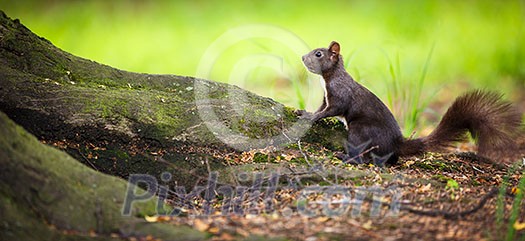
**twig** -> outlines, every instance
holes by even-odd
[[[316,171],[314,166],[308,161],[308,157],[307,156],[303,151],[301,145],[301,141],[299,140],[297,141],[299,150],[301,152],[305,159],[307,163],[312,169],[312,171],[313,171],[318,175],[326,182],[331,184],[334,185],[334,183],[326,178],[323,174],[322,176],[322,172]]]
[[[412,207],[401,206],[400,209],[412,213],[425,216],[429,216],[433,217],[442,216],[447,219],[456,219],[467,216],[480,210],[486,203],[489,199],[494,197],[495,195],[499,193],[499,188],[493,188],[491,191],[483,196],[478,204],[474,207],[468,210],[456,212],[450,212],[442,210],[419,210],[411,208]]]
[[[411,134],[408,139],[411,140],[409,139],[413,139],[414,135],[415,137],[416,131],[414,130]]]
[[[349,159],[354,159],[358,157],[362,157],[366,154],[372,151],[373,150],[378,148],[377,144],[376,146],[373,146],[359,154]]]
[[[99,171],[96,167],[88,158],[84,156],[80,150],[81,149],[77,149],[77,151],[81,156],[91,167],[97,171]]]

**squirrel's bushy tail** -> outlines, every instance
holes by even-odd
[[[472,137],[476,140],[478,149],[478,154],[490,158],[514,158],[517,154],[517,145],[515,141],[516,136],[520,132],[521,120],[521,114],[513,107],[511,103],[501,99],[501,95],[493,92],[486,92],[477,90],[465,94],[457,98],[445,114],[435,130],[429,136],[417,139],[409,140],[405,140],[399,151],[401,156],[407,156],[419,154],[426,151],[439,151],[447,147],[456,142],[467,140],[467,132],[470,132]]]

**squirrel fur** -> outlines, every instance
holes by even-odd
[[[298,110],[297,114],[314,122],[326,117],[337,117],[343,121],[348,131],[348,144],[347,153],[340,156],[345,162],[361,163],[368,162],[372,158],[382,158],[389,163],[393,164],[401,157],[419,155],[429,151],[441,152],[453,143],[466,140],[468,131],[477,142],[478,155],[493,159],[498,158],[516,158],[518,147],[515,141],[516,135],[520,132],[521,122],[521,115],[509,102],[502,100],[501,95],[493,92],[476,90],[467,93],[457,98],[449,108],[435,129],[428,136],[415,139],[408,139],[403,137],[399,126],[392,113],[380,99],[365,87],[355,81],[345,70],[339,44],[334,41],[326,48],[317,48],[302,57],[303,63],[309,71],[322,76],[324,83],[325,95],[321,106],[313,113]],[[368,154],[362,155],[366,150],[372,150]]]

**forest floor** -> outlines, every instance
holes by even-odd
[[[334,165],[333,160],[312,161],[311,168],[299,171],[294,169],[294,165],[285,160],[287,155],[298,157],[297,153],[279,154],[284,157],[282,167],[291,171],[285,171],[288,185],[277,189],[274,196],[265,202],[264,197],[253,198],[248,194],[240,202],[234,198],[231,206],[226,213],[220,213],[227,200],[212,202],[215,211],[207,214],[202,209],[206,202],[202,199],[183,209],[180,217],[153,220],[170,222],[177,225],[188,225],[202,231],[207,231],[217,240],[232,240],[254,234],[270,237],[284,237],[295,240],[499,240],[511,237],[525,239],[525,230],[512,235],[513,227],[523,229],[525,206],[523,200],[515,204],[515,190],[522,176],[520,170],[509,171],[482,161],[470,154],[429,154],[423,157],[403,160],[397,166],[380,168],[372,165],[351,166],[343,165],[338,166],[340,175],[336,183],[333,173],[325,165]],[[500,192],[496,187],[508,186]],[[265,210],[269,203],[272,207],[269,211]],[[315,181],[314,175],[324,181]],[[310,152],[305,150],[306,155],[312,156]]]
[[[472,153],[474,144],[463,144],[447,154],[428,153],[423,156],[403,159],[395,166],[379,166],[370,164],[354,165],[344,164],[335,157],[334,152],[319,146],[304,144],[300,142],[279,150],[271,148],[246,152],[221,151],[211,154],[216,159],[222,159],[231,167],[240,170],[248,166],[250,171],[218,175],[234,175],[229,183],[206,176],[194,174],[197,185],[212,185],[211,192],[201,191],[199,195],[191,196],[190,190],[185,191],[170,190],[166,202],[177,208],[177,215],[145,217],[147,222],[161,222],[189,226],[200,231],[207,232],[211,240],[238,240],[254,235],[270,238],[290,240],[507,240],[525,240],[525,201],[518,190],[521,181],[521,189],[525,184],[522,169],[516,165],[507,166],[481,158]],[[80,160],[89,166],[97,157],[90,152],[98,149],[97,144],[93,144]],[[161,149],[150,150],[156,160],[161,160],[164,155],[177,150]],[[64,149],[79,143],[45,142]]]

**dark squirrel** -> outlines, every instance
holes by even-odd
[[[360,163],[368,162],[372,159],[393,164],[397,162],[399,157],[418,155],[428,151],[438,152],[442,151],[453,143],[466,140],[468,131],[477,142],[478,155],[493,159],[517,158],[517,146],[515,139],[521,125],[521,114],[508,102],[501,99],[501,95],[491,92],[478,90],[469,92],[457,98],[449,108],[436,128],[432,133],[425,137],[414,139],[407,139],[403,137],[399,126],[392,113],[380,99],[365,87],[355,81],[345,70],[339,44],[334,41],[326,48],[317,48],[302,57],[304,64],[310,72],[321,75],[324,80],[325,95],[322,104],[314,114],[299,110],[297,114],[314,122],[326,117],[339,117],[344,122],[348,132],[348,144],[347,153],[339,156],[344,162]],[[370,150],[366,155],[361,154]]]

